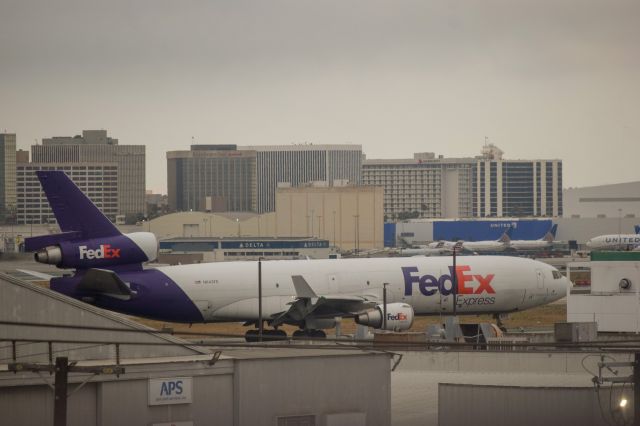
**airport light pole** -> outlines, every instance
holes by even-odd
[[[389,283],[383,283],[383,330],[387,330],[387,287]]]
[[[453,251],[453,259],[452,282],[453,305],[453,315],[456,316],[457,312],[457,277],[456,256],[457,248],[454,244]]]
[[[259,257],[258,262],[258,321],[258,341],[262,343],[263,337],[263,327],[262,304],[262,257]]]
[[[621,234],[621,225],[622,213],[622,209],[620,208],[618,208],[618,242],[621,250],[623,248]]]
[[[357,214],[353,216],[354,218],[354,237],[355,253],[357,257],[359,254],[359,215]]]
[[[311,209],[311,236],[313,239],[314,235],[314,211],[315,210]]]
[[[333,245],[335,249],[336,243],[336,212],[337,211],[333,210]]]

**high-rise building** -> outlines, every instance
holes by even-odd
[[[78,172],[85,169],[89,176],[94,176],[93,182],[109,182],[109,188],[114,179],[112,175],[113,170],[109,168],[109,175],[104,175],[105,167],[116,167],[117,193],[117,214],[132,217],[143,215],[145,211],[145,145],[119,145],[118,140],[107,136],[107,130],[84,130],[81,136],[44,138],[41,145],[32,146],[32,162],[39,167],[70,167]],[[108,199],[114,198],[109,194]]]
[[[562,160],[504,160],[500,149],[492,145],[485,145],[481,156],[470,158],[449,158],[437,157],[432,153],[416,153],[413,159],[383,160],[365,160],[362,168],[363,184],[383,186],[385,190],[384,212],[387,220],[416,218],[493,217],[562,216]]]
[[[436,158],[433,153],[416,153],[413,159],[380,159],[365,160],[362,167],[362,179],[364,185],[382,186],[384,190],[384,212],[386,220],[401,220],[411,218],[468,217],[473,215],[472,179],[475,160],[452,158],[453,159]]]
[[[192,145],[190,151],[167,151],[169,211],[256,211],[256,151],[238,151],[236,145]]]
[[[255,151],[257,155],[257,173],[256,177],[257,189],[257,212],[261,213],[275,210],[276,187],[281,186],[296,187],[319,181],[325,182],[327,186],[333,186],[335,181],[346,182],[355,185],[359,185],[361,181],[362,155],[362,145],[328,145],[298,144],[289,145],[241,146],[239,150]]]
[[[107,163],[92,165],[61,163],[38,163],[18,162],[16,167],[17,181],[17,224],[44,224],[54,222],[55,219],[35,172],[41,170],[63,170],[108,218],[114,222],[119,213],[118,206],[118,163]]]
[[[7,221],[13,221],[16,208],[16,134],[0,133],[0,223]]]

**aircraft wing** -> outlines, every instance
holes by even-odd
[[[309,316],[325,318],[329,318],[339,316],[353,316],[374,307],[377,303],[379,297],[372,295],[343,295],[345,294],[319,296],[315,292],[303,277],[299,275],[293,275],[292,279],[296,293],[296,299],[290,303],[290,308],[276,316],[270,324],[276,326],[285,323],[302,321]]]

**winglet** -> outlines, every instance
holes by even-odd
[[[292,279],[296,292],[297,297],[302,298],[315,298],[319,297],[316,294],[304,278],[303,276],[299,275],[292,275]]]

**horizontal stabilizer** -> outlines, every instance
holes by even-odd
[[[82,233],[77,231],[70,231],[57,234],[47,235],[32,237],[25,238],[25,251],[30,252],[36,251],[40,249],[45,247],[57,245],[62,242],[77,239],[82,237]]]
[[[292,279],[296,292],[297,297],[302,298],[316,298],[318,297],[310,286],[302,276],[298,275],[293,275]]]
[[[48,281],[51,279],[56,277],[56,276],[48,274],[30,270],[18,269],[16,269],[17,271],[35,278],[38,280],[44,280]]]
[[[130,288],[126,285],[114,271],[99,269],[89,269],[85,274],[78,286],[77,289],[81,291],[85,291],[104,295],[124,300],[129,300],[132,295]]]

